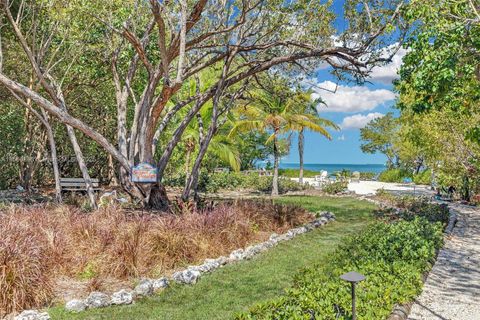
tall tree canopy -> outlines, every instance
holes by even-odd
[[[221,101],[235,98],[235,93],[258,74],[274,69],[286,76],[312,72],[321,64],[328,64],[335,75],[361,82],[375,64],[389,61],[383,49],[393,43],[401,43],[406,21],[402,20],[403,0],[347,0],[345,16],[347,28],[339,32],[333,28],[334,14],[330,7],[332,2],[304,0],[288,1],[241,0],[237,1],[198,0],[160,1],[70,1],[50,0],[44,1],[2,0],[2,21],[7,24],[1,30],[2,43],[7,41],[0,56],[0,84],[18,97],[30,101],[66,125],[80,165],[82,153],[75,142],[74,129],[93,140],[121,166],[121,182],[127,191],[155,207],[166,206],[167,200],[163,197],[161,182],[165,169],[184,132],[196,115],[207,102],[212,102],[212,117],[202,148],[206,149],[218,129],[218,124],[232,104]],[[114,94],[103,96],[105,105],[115,107],[117,127],[115,141],[101,130],[102,126],[98,121],[87,121],[90,116],[88,97],[82,95],[82,90],[92,83],[101,87],[98,82],[112,85]],[[140,162],[155,163],[159,171],[157,184],[146,186],[132,185],[127,178],[132,166]],[[191,80],[201,81],[199,73],[213,66],[219,70],[199,89],[186,95],[182,88]],[[172,130],[166,130],[182,110],[183,116]],[[32,76],[30,86],[26,75]],[[158,140],[167,142],[158,146]],[[83,169],[84,177],[89,174]]]

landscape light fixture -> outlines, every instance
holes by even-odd
[[[359,273],[353,271],[344,274],[340,276],[341,279],[351,283],[351,287],[352,305],[352,320],[356,320],[356,304],[355,287],[356,283],[365,280],[365,276]]]

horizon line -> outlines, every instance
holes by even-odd
[[[378,165],[385,166],[385,164],[381,163],[304,163],[304,165],[312,164],[315,165]],[[295,164],[299,165],[301,163],[297,162],[282,162],[279,164]]]

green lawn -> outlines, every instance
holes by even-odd
[[[279,172],[281,176],[285,177],[294,178],[298,178],[299,176],[299,169],[280,169]],[[316,176],[316,175],[320,175],[320,171],[319,171],[304,169],[304,171],[303,173],[305,178],[312,178]]]
[[[237,312],[248,309],[251,305],[277,296],[282,294],[283,289],[291,285],[293,276],[300,268],[321,262],[328,263],[328,256],[345,237],[351,234],[360,232],[372,219],[371,213],[374,207],[371,203],[348,198],[306,197],[284,197],[277,200],[283,203],[290,203],[299,204],[312,211],[325,210],[335,212],[338,221],[330,223],[326,226],[283,243],[251,260],[229,265],[201,278],[195,286],[182,286],[176,285],[153,297],[137,301],[134,305],[90,310],[76,315],[65,312],[61,307],[49,309],[52,319],[229,319]]]

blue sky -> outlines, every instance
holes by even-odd
[[[394,58],[390,65],[374,68],[368,84],[360,86],[350,83],[337,83],[334,77],[329,74],[328,69],[319,69],[316,78],[308,80],[315,92],[327,103],[327,107],[319,106],[320,116],[332,120],[343,128],[339,131],[332,131],[332,141],[328,140],[322,136],[311,132],[306,133],[304,157],[305,163],[376,164],[385,164],[386,158],[380,154],[371,155],[362,153],[360,146],[360,130],[369,120],[382,116],[388,112],[394,111],[395,95],[393,91],[392,81],[398,76],[396,74],[406,50],[401,49]],[[282,158],[281,163],[298,163],[297,137],[293,135],[290,154]],[[335,27],[340,30],[345,28],[345,22],[342,17],[343,7],[343,1],[335,0],[333,7],[338,16]],[[319,88],[337,89],[335,94]]]

